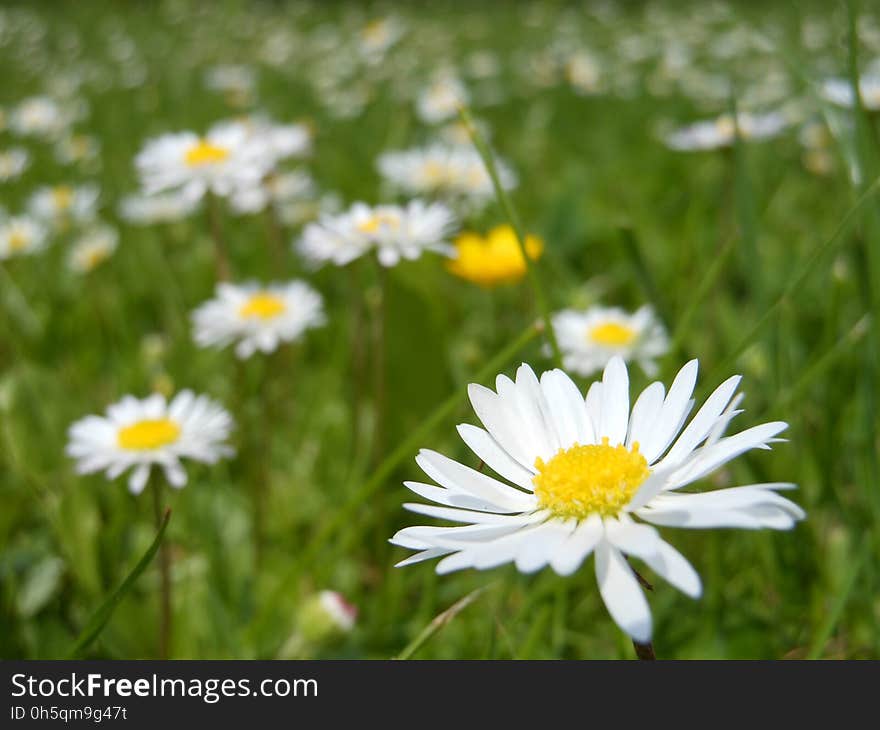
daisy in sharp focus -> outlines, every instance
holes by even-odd
[[[144,399],[128,396],[108,407],[104,416],[90,415],[74,423],[69,430],[69,440],[66,453],[77,461],[77,473],[84,474],[104,471],[108,479],[115,479],[129,469],[133,469],[128,482],[129,490],[136,495],[143,491],[153,466],[160,467],[170,485],[180,489],[187,483],[187,475],[181,463],[184,458],[211,464],[234,453],[226,443],[234,423],[228,412],[210,398],[186,390],[180,392],[168,403],[163,395],[154,394]]]
[[[624,360],[638,362],[645,373],[651,377],[657,370],[654,360],[668,352],[669,343],[665,329],[656,317],[651,307],[645,305],[632,314],[616,307],[604,307],[596,306],[583,311],[569,309],[554,313],[552,323],[563,358],[563,368],[582,376],[587,376],[603,369],[613,356],[621,356]]]
[[[456,223],[451,209],[441,203],[428,203],[415,199],[404,206],[396,205],[371,206],[364,203],[354,203],[348,211],[338,215],[328,215],[306,226],[298,245],[299,252],[312,263],[320,264],[328,261],[338,265],[344,265],[371,251],[375,251],[379,262],[386,267],[394,266],[402,259],[415,260],[425,251],[433,251],[447,256],[453,251],[445,241]]]
[[[447,264],[447,269],[454,275],[484,287],[492,287],[521,280],[526,273],[526,262],[522,254],[515,232],[511,226],[506,224],[493,227],[485,237],[473,232],[466,232],[458,236],[454,242],[455,254]],[[525,241],[526,252],[530,260],[537,260],[541,256],[544,247],[542,239],[528,234]]]
[[[217,346],[222,347],[234,342],[236,355],[242,359],[250,357],[256,351],[267,353],[274,351],[281,343],[294,341],[300,338],[306,330],[324,325],[325,321],[322,297],[304,281],[292,281],[285,283],[274,283],[263,286],[253,283],[238,285],[223,283],[218,284],[215,298],[201,305],[192,314],[195,341],[202,347]]]
[[[236,189],[258,184],[271,165],[263,145],[255,140],[245,125],[222,123],[202,136],[190,131],[165,134],[147,142],[135,161],[144,191],[148,195],[166,191],[179,191],[188,201],[198,201],[208,192],[224,198]]]
[[[33,254],[43,250],[48,244],[48,237],[46,229],[39,221],[27,216],[15,216],[7,218],[0,216],[0,261],[16,256]]]
[[[418,552],[397,565],[444,557],[435,568],[442,574],[466,568],[486,569],[512,562],[523,573],[532,573],[548,565],[559,575],[571,575],[593,551],[600,596],[615,622],[638,643],[650,642],[652,627],[650,608],[625,555],[636,557],[677,588],[696,599],[701,593],[701,580],[689,562],[649,524],[688,528],[726,527],[788,529],[805,516],[800,507],[777,493],[795,485],[778,483],[757,484],[700,492],[683,491],[737,456],[755,448],[766,449],[788,425],[782,422],[763,423],[728,437],[724,435],[743,397],[736,392],[741,376],[730,377],[712,393],[686,426],[699,365],[694,359],[679,371],[667,393],[659,381],[647,386],[630,410],[629,380],[625,362],[617,356],[608,363],[601,382],[594,382],[585,397],[562,370],[545,371],[539,380],[527,364],[518,369],[515,381],[501,374],[496,380],[497,392],[477,384],[468,386],[471,403],[484,428],[460,424],[458,433],[476,456],[502,479],[485,474],[430,450],[422,450],[415,461],[438,486],[408,481],[405,486],[436,505],[404,504],[412,512],[462,524],[454,527],[416,526],[400,530],[390,542]]]

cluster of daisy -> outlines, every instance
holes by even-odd
[[[118,243],[118,232],[99,218],[100,190],[94,183],[59,183],[31,188],[22,207],[13,212],[0,209],[0,261],[44,252],[55,241],[67,242],[67,261],[72,272],[83,273],[90,271],[112,254]],[[0,185],[18,183],[28,184],[27,173],[34,153],[31,148],[53,145],[55,161],[66,166],[96,159],[97,143],[91,136],[74,131],[74,125],[83,118],[84,111],[73,104],[60,102],[50,96],[36,96],[22,100],[9,111],[6,127],[20,142],[0,149]]]

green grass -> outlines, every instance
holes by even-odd
[[[0,108],[78,75],[88,114],[75,126],[102,145],[97,163],[63,167],[39,141],[25,141],[34,163],[17,182],[0,183],[0,205],[15,212],[39,184],[94,181],[102,187],[102,218],[120,227],[120,250],[86,278],[67,271],[64,234],[43,254],[0,264],[0,657],[66,657],[109,600],[121,600],[84,655],[96,658],[156,657],[159,574],[154,561],[122,596],[113,596],[156,538],[151,502],[100,476],[77,477],[64,452],[68,424],[130,393],[142,396],[164,383],[213,395],[234,413],[237,458],[214,467],[190,466],[190,486],[167,497],[173,512],[164,537],[174,561],[174,658],[275,658],[296,628],[300,609],[317,589],[339,590],[361,610],[355,629],[339,641],[309,647],[308,656],[327,658],[632,658],[632,647],[606,614],[589,562],[573,577],[521,576],[512,568],[437,577],[430,562],[394,570],[404,552],[386,543],[394,531],[416,520],[400,508],[410,498],[401,481],[421,475],[412,457],[426,446],[477,466],[454,432],[455,423],[476,421],[464,399],[467,382],[489,383],[524,360],[541,370],[552,363],[528,328],[540,316],[528,281],[487,293],[450,276],[432,254],[389,270],[381,311],[378,276],[369,262],[308,273],[289,250],[283,271],[273,270],[264,220],[222,214],[236,279],[305,276],[325,297],[329,325],[273,357],[237,364],[231,352],[195,348],[187,314],[213,291],[212,242],[204,213],[171,225],[135,227],[117,220],[116,203],[138,187],[132,159],[147,138],[164,131],[201,128],[240,112],[202,84],[203,69],[218,63],[246,63],[258,70],[257,107],[280,119],[309,119],[316,129],[315,152],[306,163],[322,191],[336,191],[344,202],[386,200],[373,164],[378,153],[430,139],[407,98],[444,62],[468,69],[475,52],[494,53],[500,68],[494,80],[469,79],[473,116],[486,124],[493,150],[513,165],[521,181],[510,197],[525,230],[543,236],[547,252],[535,268],[552,310],[596,301],[633,308],[650,301],[662,315],[676,345],[659,365],[667,383],[687,357],[701,358],[701,394],[734,372],[744,373],[745,409],[740,427],[777,419],[789,421],[788,442],[738,459],[718,477],[726,482],[793,481],[808,518],[791,532],[663,530],[703,576],[705,595],[696,603],[650,575],[657,655],[664,658],[880,658],[880,494],[877,433],[878,199],[875,193],[878,120],[862,110],[855,125],[836,126],[831,173],[817,177],[803,168],[796,128],[769,142],[739,145],[731,154],[670,152],[655,137],[659,122],[683,123],[729,110],[731,99],[655,93],[661,84],[655,60],[624,61],[622,49],[636,33],[661,49],[675,33],[703,32],[689,67],[730,80],[739,97],[777,70],[818,119],[824,110],[805,83],[862,67],[878,53],[870,32],[847,41],[848,19],[843,5],[766,3],[701,20],[700,4],[672,3],[665,26],[638,3],[603,21],[564,2],[439,4],[416,10],[402,4],[227,2],[115,3],[87,0],[62,4],[9,2],[0,5]],[[577,95],[558,72],[550,85],[537,83],[536,61],[580,46],[591,49],[613,89],[634,77],[628,94]],[[386,401],[383,445],[375,455],[370,360],[358,367],[354,342],[369,340],[379,312],[384,312]],[[364,22],[392,12],[408,31],[382,65],[363,67],[351,41]],[[254,568],[252,490],[267,473],[266,548]],[[711,55],[732,32],[777,40],[776,48],[742,50],[729,59]],[[355,118],[339,118],[328,109],[326,88],[368,99]],[[804,47],[799,29],[808,16],[828,31],[818,50]],[[267,41],[288,34],[291,56],[275,66],[266,61]],[[481,231],[505,220],[505,210],[492,205],[464,225]],[[858,159],[864,177],[853,183],[846,160]],[[21,141],[0,130],[0,151]],[[470,594],[446,619],[432,620]],[[648,380],[633,368],[634,390]]]

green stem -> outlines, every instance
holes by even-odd
[[[538,309],[544,324],[545,334],[550,344],[556,366],[562,367],[562,356],[552,324],[552,320],[542,284],[535,268],[530,260],[526,246],[526,234],[516,210],[501,183],[493,153],[480,132],[467,109],[462,106],[459,111],[473,142],[485,165],[499,203],[514,230],[519,248],[523,259],[530,285],[533,291]]]
[[[172,632],[171,587],[171,556],[168,543],[163,540],[159,548],[160,588],[159,654],[160,659],[167,660],[170,654],[170,647]],[[154,514],[157,531],[162,531],[165,520],[165,512],[162,508],[161,482],[151,476],[149,486],[153,492]]]
[[[214,246],[215,271],[218,281],[226,281],[230,279],[230,265],[226,245],[222,234],[221,213],[218,199],[210,191],[206,196],[206,205],[208,222]]]

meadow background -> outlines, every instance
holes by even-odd
[[[33,159],[20,179],[0,183],[0,206],[16,211],[38,185],[93,182],[101,187],[101,218],[119,229],[121,243],[111,259],[85,276],[68,270],[63,232],[43,254],[0,261],[0,656],[36,658],[66,657],[89,619],[132,569],[155,537],[151,502],[100,476],[78,477],[64,453],[68,425],[127,394],[191,388],[219,399],[235,416],[237,457],[213,467],[189,465],[190,485],[166,496],[173,513],[165,536],[174,556],[174,658],[268,658],[280,656],[317,590],[339,590],[359,611],[355,629],[340,638],[312,642],[298,655],[325,658],[385,658],[399,654],[436,615],[479,586],[490,586],[416,652],[418,658],[632,658],[632,646],[609,618],[597,592],[591,561],[571,578],[519,575],[513,567],[437,577],[430,562],[394,570],[404,553],[386,540],[413,519],[400,506],[410,498],[401,481],[421,478],[412,457],[421,445],[467,461],[453,425],[475,420],[463,398],[465,386],[536,317],[527,282],[487,291],[452,276],[432,254],[388,270],[383,307],[375,266],[307,270],[289,247],[299,228],[285,225],[282,271],[271,260],[266,221],[259,216],[222,215],[236,280],[305,277],[324,295],[329,324],[270,357],[238,363],[230,351],[199,350],[191,340],[189,312],[213,293],[212,243],[203,211],[175,223],[139,227],[119,219],[118,201],[138,188],[133,159],[146,139],[166,131],[204,128],[221,119],[260,109],[278,120],[307,120],[314,132],[313,153],[301,164],[316,180],[315,211],[326,193],[344,202],[393,200],[374,168],[378,153],[431,140],[433,133],[415,116],[413,100],[438,68],[453,68],[471,91],[471,110],[520,179],[511,196],[526,227],[547,243],[538,268],[554,309],[600,302],[632,309],[650,302],[671,332],[676,346],[659,364],[667,382],[688,357],[701,358],[700,394],[734,372],[744,373],[745,409],[739,425],[786,419],[790,443],[738,459],[720,479],[795,482],[808,517],[791,532],[663,530],[704,578],[705,596],[696,603],[662,582],[650,596],[657,656],[669,658],[880,658],[880,492],[877,431],[880,205],[876,196],[853,208],[877,173],[878,117],[829,107],[813,84],[866,66],[880,54],[880,14],[835,3],[509,3],[107,2],[0,3],[0,107],[7,111],[26,97],[45,93],[81,110],[73,129],[99,145],[93,158],[62,165],[46,144],[0,131],[0,148],[22,143]],[[718,151],[682,153],[663,146],[662,131],[728,111],[732,106],[794,110],[800,121],[777,138]],[[157,656],[158,572],[151,564],[128,591],[85,656],[101,659]],[[257,79],[248,94],[220,93],[204,83],[210,68],[245,64]],[[376,63],[359,46],[365,25],[391,17],[402,33]],[[461,396],[402,459],[376,470],[444,401]],[[251,491],[266,482],[265,549],[254,554]],[[519,362],[551,366],[536,338],[499,367],[510,374]],[[586,88],[572,80],[571,59],[580,53],[594,59],[598,79]],[[379,366],[387,383],[380,443],[372,385]],[[492,203],[463,226],[482,231],[506,219]],[[810,121],[830,131],[808,149],[798,131]],[[383,356],[376,359],[376,316],[384,316]],[[634,391],[648,382],[633,368]]]

